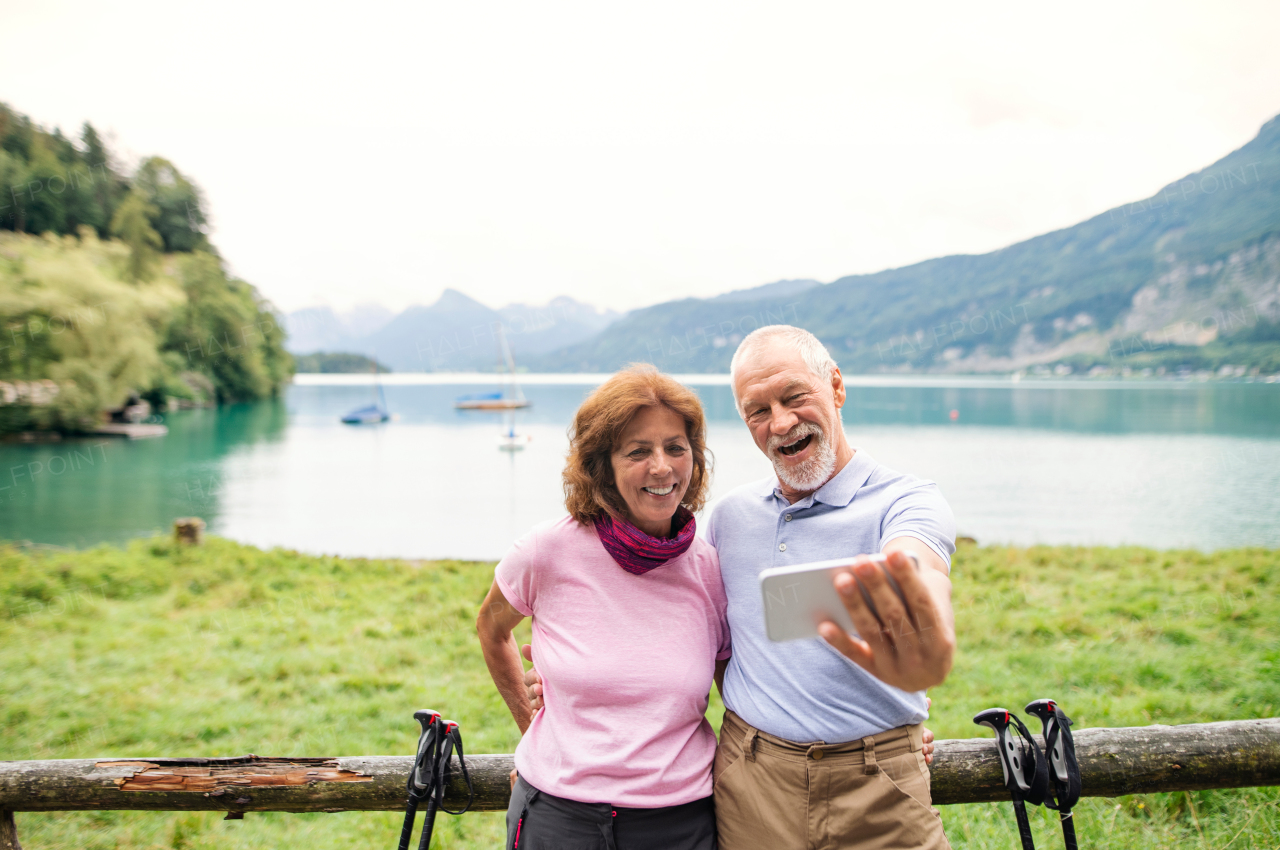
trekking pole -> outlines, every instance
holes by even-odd
[[[1082,780],[1071,731],[1072,721],[1052,699],[1041,699],[1029,703],[1025,710],[1041,719],[1043,727],[1051,793],[1046,799],[1044,805],[1058,811],[1067,850],[1077,850],[1072,809],[1079,800],[1082,790]]]
[[[474,801],[474,791],[465,761],[459,724],[441,718],[439,713],[429,710],[418,710],[414,715],[421,728],[416,756],[407,781],[406,812],[399,843],[399,850],[409,850],[417,808],[422,801],[426,801],[423,829],[419,844],[420,850],[430,848],[436,812],[442,810],[449,814],[458,815],[468,810]],[[456,811],[448,810],[443,803],[444,792],[452,774],[451,757],[456,748],[461,771],[467,786],[469,797],[467,805]]]
[[[972,720],[975,724],[989,727],[996,732],[997,746],[1005,784],[1011,795],[1023,850],[1034,850],[1034,842],[1023,801],[1039,804],[1044,801],[1048,786],[1047,772],[1038,746],[1021,720],[1004,708],[990,708],[978,713]]]
[[[439,713],[429,710],[418,710],[414,715],[421,728],[414,764],[411,769],[407,783],[407,791],[406,812],[399,843],[398,850],[408,850],[411,841],[416,812],[420,801],[429,793],[435,771],[440,735],[441,717]]]
[[[443,743],[443,733],[446,726],[446,720],[437,720],[438,730],[434,745],[434,751],[428,765],[430,774],[426,796],[426,807],[419,844],[420,850],[425,850],[429,848],[432,837],[435,819],[442,790],[438,784],[438,769]]]
[[[428,850],[432,835],[435,817],[439,810],[451,815],[459,815],[467,811],[474,800],[474,792],[465,761],[459,724],[446,720],[439,721],[442,731],[439,740],[439,748],[436,755],[436,772],[433,788],[434,792],[429,798],[418,850]],[[448,810],[443,803],[444,791],[449,782],[451,774],[451,756],[456,747],[460,768],[468,789],[469,797],[468,804],[456,811]]]

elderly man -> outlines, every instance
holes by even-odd
[[[839,415],[847,396],[840,370],[820,341],[804,329],[778,325],[759,328],[742,341],[731,363],[731,381],[737,409],[777,474],[729,492],[710,512],[707,536],[717,549],[727,598],[732,651],[720,688],[726,708],[713,770],[717,826],[722,850],[812,850],[949,847],[931,801],[924,746],[928,688],[942,683],[951,668],[955,642],[948,573],[955,537],[953,514],[934,483],[890,470],[848,443]],[[763,569],[861,555],[834,583],[859,636],[850,635],[830,621],[819,626],[821,639],[776,643],[767,639],[759,574]],[[535,669],[525,677],[535,709],[541,705],[541,682]],[[867,555],[887,554],[884,571]],[[875,609],[866,604],[854,574],[869,594]],[[896,593],[883,572],[893,577],[903,596]]]
[[[953,516],[935,484],[890,470],[848,444],[839,415],[847,395],[840,370],[814,335],[791,326],[767,326],[744,338],[731,363],[732,386],[737,406],[757,445],[772,462],[776,476],[732,491],[713,508],[707,535],[718,551],[727,594],[733,653],[724,678],[725,714],[715,766],[715,799],[721,847],[820,850],[828,848],[948,847],[939,818],[931,807],[928,772],[921,750],[927,688],[940,684],[950,670],[955,644],[948,571],[955,538]],[[758,573],[765,568],[871,553],[888,554],[886,569],[903,591],[901,600],[878,565],[864,557],[852,568],[874,601],[875,613],[867,606],[852,575],[844,572],[834,582],[860,637],[851,636],[829,621],[820,626],[821,640],[774,643],[767,639]]]

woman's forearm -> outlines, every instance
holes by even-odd
[[[481,632],[480,639],[486,664],[497,689],[507,705],[522,735],[531,723],[533,715],[524,684],[524,670],[517,642],[513,634],[508,631],[504,637],[494,634]]]
[[[518,646],[512,631],[525,617],[508,602],[495,580],[481,607],[476,623],[477,632],[486,664],[497,689],[507,705],[522,735],[530,725],[533,715],[524,684],[524,670]]]

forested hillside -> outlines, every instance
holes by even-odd
[[[206,216],[200,190],[168,161],[157,156],[144,160],[130,178],[121,173],[121,166],[92,124],[84,123],[78,141],[65,137],[59,129],[48,131],[0,103],[0,186],[5,190],[0,198],[0,229],[32,233],[78,234],[81,225],[92,227],[100,238],[116,236],[150,241],[144,222],[160,240],[151,247],[166,252],[212,250],[205,235]]]
[[[199,188],[168,161],[158,157],[146,158],[127,178],[93,126],[85,124],[78,141],[42,128],[0,103],[0,296],[0,432],[31,429],[86,430],[137,395],[157,407],[263,398],[278,392],[292,373],[292,360],[283,347],[284,330],[275,311],[250,284],[230,277],[205,232],[206,216]]]
[[[361,354],[317,352],[312,354],[294,355],[295,368],[298,373],[349,374],[353,373],[392,372],[391,368]]]
[[[633,312],[595,338],[529,362],[530,368],[553,370],[612,370],[630,361],[647,360],[672,371],[726,371],[736,342],[757,325],[776,322],[801,324],[823,339],[846,370],[861,372],[920,370],[982,372],[1056,368],[1059,373],[1089,369],[1232,369],[1232,373],[1280,371],[1280,117],[1267,122],[1255,139],[1211,166],[1172,183],[1149,198],[1108,211],[1082,223],[983,255],[949,256],[879,273],[846,277],[826,285],[762,290],[763,297],[674,301]]]

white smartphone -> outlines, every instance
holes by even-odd
[[[769,568],[759,574],[768,637],[776,642],[818,637],[817,625],[829,619],[851,634],[856,634],[856,630],[833,584],[835,576],[855,563],[857,557],[835,559],[786,567]],[[874,613],[875,607],[864,585],[857,581],[864,599]],[[901,589],[886,570],[885,575],[897,595],[905,602]],[[885,570],[886,558],[882,553],[869,556]],[[919,558],[908,552],[916,569],[920,569]]]

